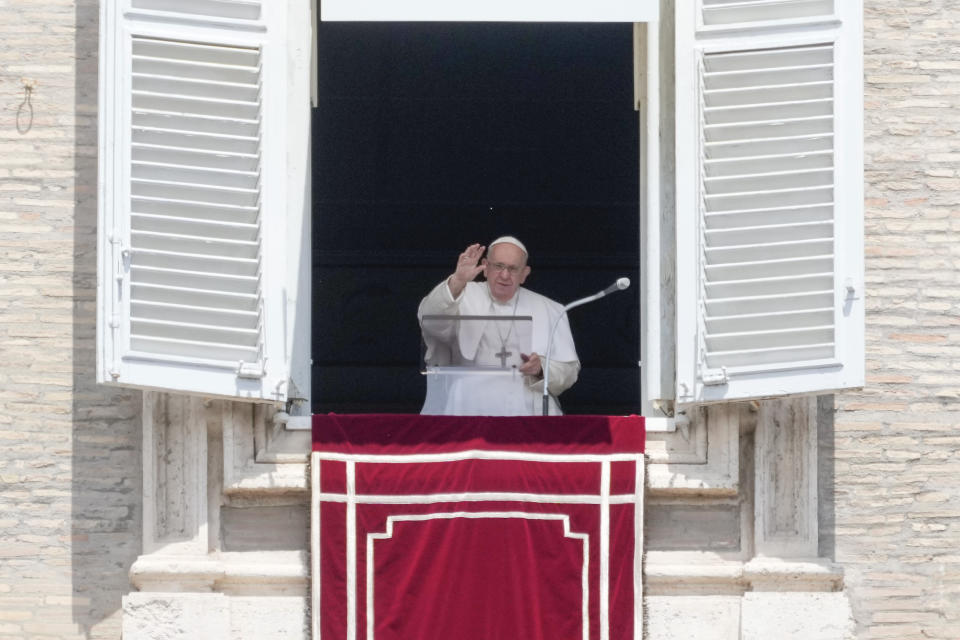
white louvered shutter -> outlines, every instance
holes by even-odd
[[[704,0],[677,4],[677,362],[678,402],[685,403],[809,393],[863,385],[862,115],[861,2],[819,0]]]
[[[286,119],[287,70],[286,11],[283,5],[246,0],[133,0],[101,3],[100,183],[100,278],[98,330],[98,380],[109,383],[260,400],[284,401],[290,371],[284,337],[287,200]]]

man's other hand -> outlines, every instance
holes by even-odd
[[[534,352],[528,355],[521,354],[521,358],[523,363],[518,369],[519,372],[537,377],[541,377],[543,372],[540,357],[537,353]]]

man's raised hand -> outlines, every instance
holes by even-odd
[[[484,269],[479,263],[486,247],[477,243],[469,246],[459,255],[454,273],[448,278],[448,284],[450,291],[454,298],[458,297],[468,283],[474,280],[479,273]]]

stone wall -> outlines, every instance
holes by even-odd
[[[954,640],[960,636],[960,376],[960,86],[960,3],[943,0],[867,0],[865,10],[867,387],[861,393],[836,396],[834,422],[823,425],[833,434],[833,451],[824,451],[827,463],[821,480],[833,483],[832,507],[821,515],[823,553],[843,565],[860,638],[930,639]]]
[[[0,638],[119,638],[121,595],[129,590],[128,570],[140,550],[140,393],[109,390],[94,383],[97,52],[98,9],[96,0],[4,0],[0,2]]]

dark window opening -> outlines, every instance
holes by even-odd
[[[415,313],[421,298],[452,270],[457,256],[471,242],[485,243],[502,234],[517,235],[530,248],[532,272],[525,286],[564,303],[598,291],[625,274],[635,283],[631,290],[570,311],[570,320],[582,366],[579,382],[559,398],[566,413],[627,413],[639,411],[639,139],[637,113],[633,110],[632,27],[626,24],[431,23],[321,23],[318,32],[319,106],[313,111],[313,268],[312,391],[314,412],[419,412],[426,384],[418,370],[419,336]]]

